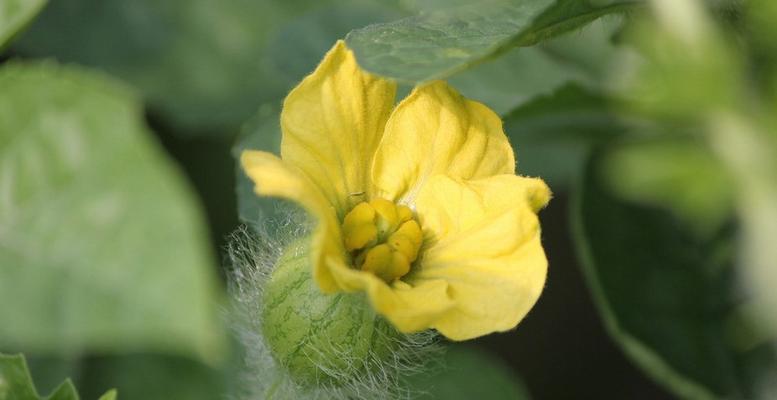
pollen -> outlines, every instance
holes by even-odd
[[[355,268],[372,273],[389,283],[401,278],[409,272],[412,264],[416,259],[422,243],[422,232],[418,222],[414,219],[412,210],[406,206],[396,204],[387,200],[378,198],[367,202],[362,202],[355,206],[345,217],[343,223],[343,234],[345,247],[351,254]]]

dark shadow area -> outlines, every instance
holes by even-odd
[[[231,154],[234,134],[184,136],[176,133],[160,118],[149,112],[147,119],[149,126],[157,135],[162,145],[183,170],[199,198],[206,216],[215,253],[220,261],[229,235],[238,225],[235,173],[235,162]],[[219,268],[219,275],[223,280],[224,276],[222,268]]]

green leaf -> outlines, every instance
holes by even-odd
[[[603,96],[576,85],[565,85],[549,95],[539,97],[513,111],[504,117],[504,129],[516,151],[518,171],[521,175],[539,176],[548,181],[550,185],[556,189],[566,187],[576,175],[584,161],[590,146],[616,136],[632,125],[624,119],[616,117],[610,109],[607,99]]]
[[[424,399],[468,400],[472,399],[505,400],[528,400],[530,396],[521,382],[508,367],[494,357],[470,347],[458,345],[452,345],[447,350],[440,369],[435,371],[411,376],[407,381],[410,391],[419,395],[413,398]]]
[[[100,396],[98,400],[116,400],[118,392],[114,389],[113,389],[103,394],[105,395]]]
[[[80,378],[77,382],[85,399],[96,398],[108,387],[115,387],[123,399],[162,400],[180,399],[185,400],[211,400],[225,398],[227,387],[227,377],[225,372],[191,360],[179,357],[144,354],[135,354],[126,356],[92,357],[87,359],[80,371]],[[234,375],[241,371],[232,371]]]
[[[597,87],[610,87],[613,83],[613,72],[617,72],[624,60],[633,55],[633,49],[619,44],[617,39],[624,26],[630,19],[617,15],[612,15],[594,21],[575,32],[541,43],[537,47],[550,58],[570,64],[583,71],[592,78]]]
[[[4,0],[0,5],[0,51],[22,30],[26,27],[33,18],[37,15],[47,2],[47,0]]]
[[[135,95],[117,82],[84,70],[47,63],[36,64],[11,63],[0,69],[0,194],[0,305],[0,346],[42,354],[51,353],[70,355],[86,351],[125,352],[148,350],[200,355],[211,359],[217,356],[223,343],[216,309],[219,298],[213,261],[201,211],[183,177],[166,156],[143,123],[141,106]]]
[[[581,0],[533,0],[529,1],[492,1],[481,4],[438,10],[394,22],[373,25],[351,32],[347,37],[348,44],[354,50],[361,66],[370,71],[408,83],[412,83],[445,78],[495,56],[513,47],[530,46],[582,26],[604,15],[630,9],[641,4],[640,0],[623,0],[607,2],[603,5]]]
[[[157,113],[184,135],[230,135],[264,103],[278,100],[316,64],[327,49],[350,30],[363,24],[385,21],[397,16],[376,0],[366,4],[348,0],[294,0],[288,1],[260,0],[178,0],[170,1],[142,0],[72,0],[53,2],[18,43],[17,50],[22,54],[44,57],[53,56],[60,60],[100,68],[136,86]],[[343,4],[337,10],[328,10],[334,4]]]
[[[0,400],[79,400],[79,397],[71,381],[67,379],[53,391],[51,395],[45,397],[41,397],[36,390],[23,355],[7,355],[0,353]],[[111,390],[101,396],[99,400],[116,400],[116,390]]]
[[[759,385],[768,382],[765,374],[777,365],[773,349],[768,341],[753,325],[748,312],[749,298],[739,290],[734,267],[734,228],[725,227],[712,237],[700,238],[667,211],[626,202],[612,195],[602,181],[601,158],[595,157],[587,166],[575,193],[572,210],[574,237],[588,283],[609,333],[621,346],[627,355],[657,381],[665,385],[680,397],[690,399],[733,398],[754,398]]]
[[[706,9],[696,1],[688,1],[676,6],[671,3],[658,3],[653,7],[656,11],[652,18],[645,18],[634,21],[625,34],[626,38],[643,57],[639,62],[624,63],[619,73],[627,79],[618,79],[623,86],[621,96],[629,100],[632,107],[657,117],[682,118],[698,116],[711,110],[720,110],[724,108],[737,108],[746,78],[743,74],[743,61],[737,49],[737,45],[729,40],[736,35],[728,35],[717,27]]]
[[[233,155],[236,161],[236,193],[239,219],[244,223],[254,225],[275,219],[281,219],[288,215],[287,211],[297,207],[294,203],[275,198],[258,196],[253,189],[255,185],[246,175],[239,164],[240,154],[245,150],[257,150],[280,154],[281,133],[279,107],[267,103],[249,120],[243,126],[239,137],[233,149]],[[287,206],[282,208],[281,203]]]
[[[464,72],[451,77],[449,83],[467,97],[484,103],[500,115],[504,115],[524,104],[541,95],[548,95],[563,85],[571,81],[584,82],[588,79],[579,69],[557,62],[540,50],[533,48],[515,49],[493,60],[488,61]]]
[[[667,207],[702,235],[716,231],[726,220],[731,218],[734,204],[734,186],[732,180],[724,166],[699,139],[675,134],[623,142],[606,156],[604,172],[612,188],[619,196],[637,203],[659,207]]]

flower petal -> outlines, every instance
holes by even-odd
[[[436,81],[417,88],[399,104],[387,122],[385,133],[377,150],[372,167],[373,186],[372,196],[412,204],[423,184],[431,177],[437,174],[443,174],[462,179],[478,179],[500,174],[514,174],[515,164],[514,154],[504,133],[500,118],[485,105],[464,98],[444,82]]]
[[[334,209],[318,188],[311,183],[306,176],[302,174],[273,154],[259,151],[244,151],[241,155],[241,164],[248,177],[255,183],[255,191],[258,195],[282,197],[296,202],[317,219],[317,224],[311,238],[310,252],[313,266],[313,275],[322,291],[327,293],[331,293],[338,290],[337,282],[327,265],[327,260],[338,260],[342,262],[345,258],[345,251],[343,247],[339,223]]]
[[[419,195],[416,206],[426,238],[423,257],[406,281],[414,286],[443,280],[449,284],[447,294],[456,305],[432,323],[433,327],[452,340],[464,340],[515,327],[536,302],[543,288],[546,276],[547,262],[540,240],[540,230],[536,211],[547,203],[550,197],[549,189],[541,180],[508,175],[500,175],[480,180],[465,182],[438,175],[430,179]]]
[[[423,282],[415,286],[409,285],[399,280],[390,285],[371,273],[352,269],[343,264],[332,261],[330,267],[341,288],[349,292],[364,291],[376,311],[388,319],[398,330],[407,333],[420,331],[431,327],[433,322],[445,315],[455,304],[447,295],[448,283],[443,280],[438,280]]]
[[[359,195],[369,191],[369,171],[374,153],[393,105],[396,88],[395,83],[368,73],[360,69],[353,54],[342,41],[338,41],[311,75],[307,76],[285,99],[281,115],[282,139],[281,154],[284,161],[296,167],[308,177],[335,208],[340,219],[352,206],[365,199]]]

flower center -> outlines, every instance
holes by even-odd
[[[416,260],[422,241],[422,232],[419,225],[413,217],[412,211],[404,205],[397,205],[387,200],[379,198],[357,204],[345,217],[342,225],[345,248],[352,253],[355,268],[371,272],[385,281],[390,283],[409,273],[411,263]]]

